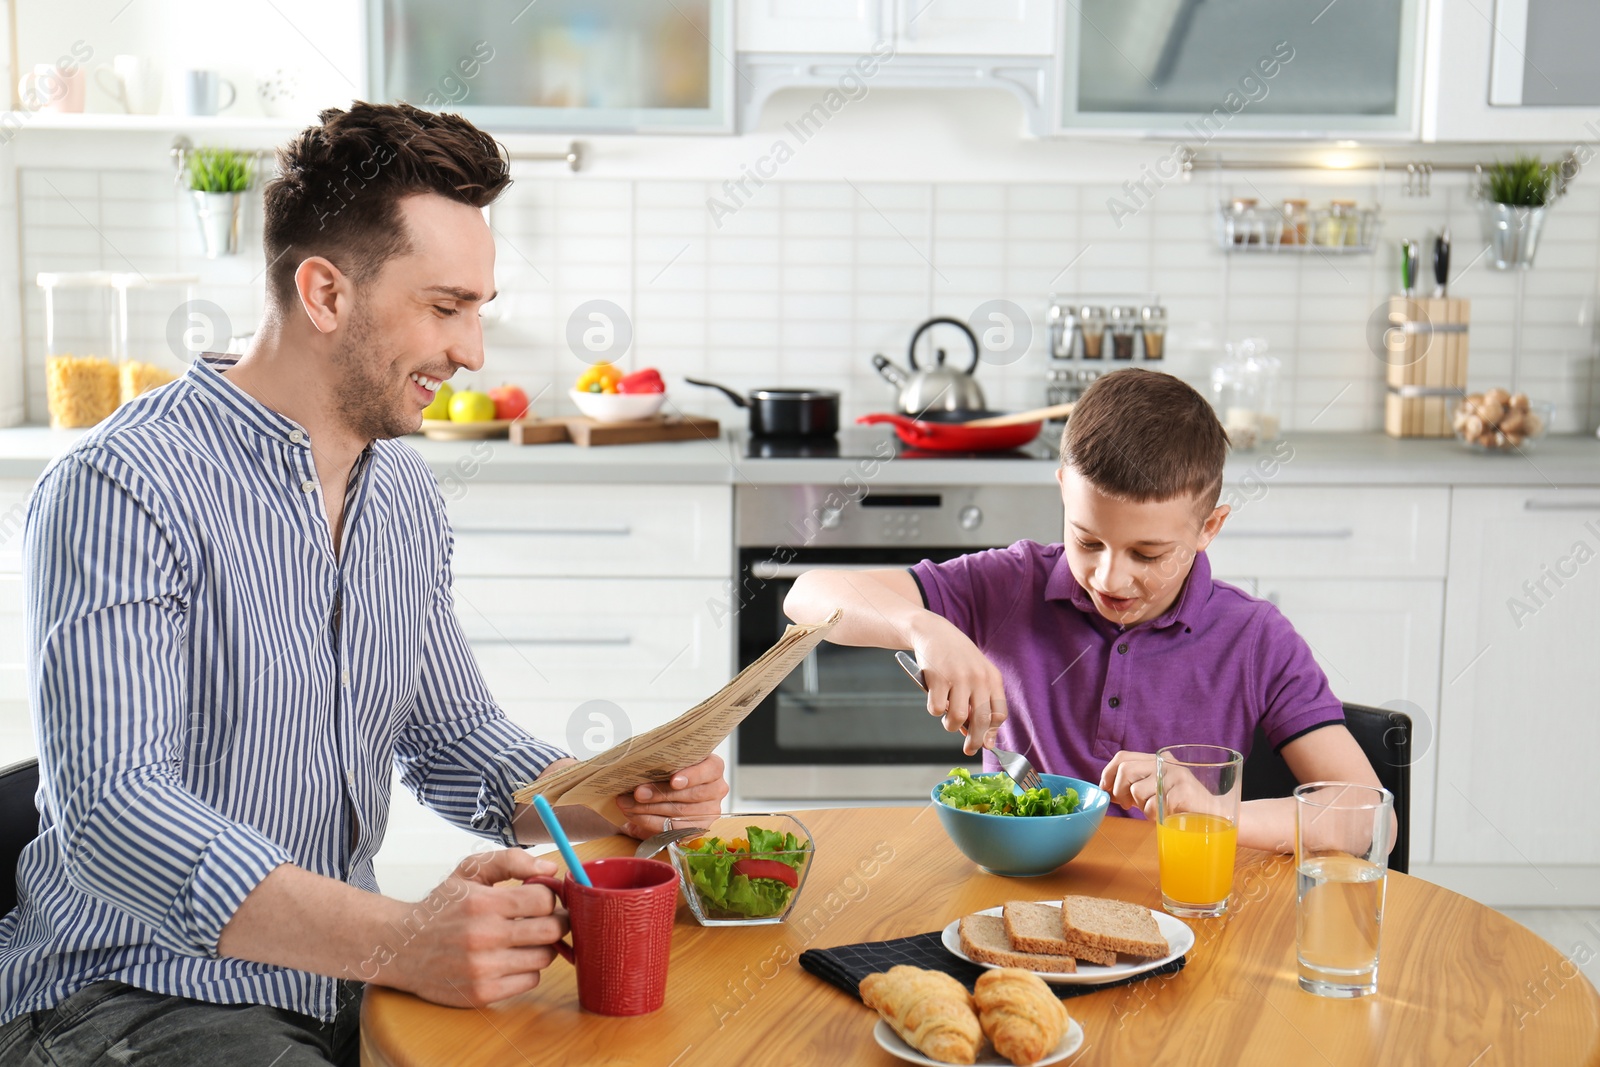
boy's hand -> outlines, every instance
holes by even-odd
[[[1118,752],[1103,770],[1099,784],[1110,796],[1113,802],[1127,809],[1138,808],[1152,821],[1158,816],[1156,754],[1123,750]],[[1168,766],[1167,775],[1167,807],[1169,812],[1206,812],[1221,813],[1230,806],[1207,790],[1185,768]]]
[[[713,754],[702,761],[674,774],[669,781],[641,785],[630,793],[620,794],[616,800],[628,820],[623,832],[641,839],[661,831],[665,820],[717,819],[721,812],[721,801],[729,792],[722,758]]]
[[[945,729],[953,733],[966,729],[967,736],[962,749],[969,755],[975,755],[983,748],[992,746],[999,727],[1008,716],[1003,680],[999,671],[966,635],[942,617],[925,611],[924,625],[918,627],[912,637],[912,646],[927,689],[927,707],[930,714],[941,718]]]

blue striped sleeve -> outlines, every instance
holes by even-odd
[[[156,496],[135,469],[104,451],[89,449],[63,459],[41,480],[30,509],[25,542],[26,568],[39,579],[31,583],[30,671],[52,833],[60,835],[66,880],[79,891],[109,904],[149,927],[152,941],[182,955],[214,957],[221,930],[247,895],[275,866],[293,861],[289,853],[253,828],[233,821],[183,787],[177,771],[187,747],[190,674],[186,658],[189,619],[187,550],[162,521]]]
[[[540,741],[510,721],[488,691],[453,608],[452,578],[447,541],[446,559],[427,619],[415,708],[395,743],[403,781],[419,801],[462,829],[515,846],[512,794],[518,785],[532,780],[552,762],[568,755],[563,749]]]

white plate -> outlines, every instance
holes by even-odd
[[[874,1038],[883,1049],[908,1062],[936,1067],[948,1067],[941,1062],[925,1056],[904,1042],[888,1023],[880,1018],[873,1031]],[[1034,1064],[1034,1067],[1043,1067],[1060,1062],[1078,1051],[1084,1040],[1084,1031],[1077,1021],[1069,1018],[1068,1028],[1056,1048]],[[999,1055],[985,1037],[974,1067],[1011,1067],[1011,1061]]]
[[[1193,930],[1184,922],[1164,912],[1151,909],[1151,913],[1169,946],[1169,954],[1153,960],[1131,960],[1108,966],[1079,961],[1076,972],[1068,973],[1034,971],[1044,981],[1055,984],[1098,984],[1115,981],[1147,972],[1173,961],[1193,947],[1195,940]],[[942,932],[941,939],[945,948],[959,958],[993,970],[997,965],[972,959],[960,950],[959,919],[950,923]],[[993,907],[976,914],[1002,916],[1003,907]],[[1060,908],[1058,900],[1038,902]]]

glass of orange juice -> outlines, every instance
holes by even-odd
[[[1214,917],[1226,913],[1231,892],[1236,849],[1243,757],[1239,751],[1215,745],[1180,745],[1163,748],[1157,754],[1157,836],[1161,890],[1164,909],[1175,915],[1187,917]]]

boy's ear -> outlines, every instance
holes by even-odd
[[[1231,505],[1220,505],[1213,509],[1203,523],[1201,532],[1196,545],[1196,552],[1204,551],[1220,531],[1226,519],[1231,512]]]

